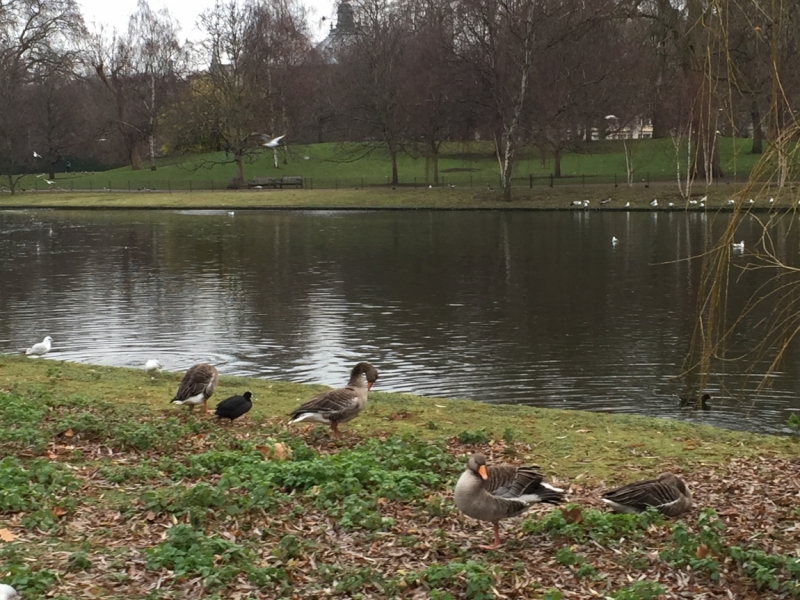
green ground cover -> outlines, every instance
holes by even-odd
[[[362,146],[326,143],[303,146],[290,146],[281,153],[279,168],[273,166],[272,152],[262,152],[248,158],[244,166],[245,179],[261,176],[302,175],[310,187],[328,189],[385,186],[392,171],[386,150],[380,147],[366,154]],[[158,160],[156,172],[146,167],[136,172],[128,167],[93,173],[59,173],[53,186],[47,184],[44,177],[25,177],[21,183],[21,188],[39,190],[53,188],[84,190],[134,190],[145,188],[157,190],[224,189],[229,179],[236,175],[233,163],[206,168],[213,162],[225,161],[224,151],[205,155],[166,157]],[[485,188],[487,184],[497,186],[498,166],[491,144],[485,141],[443,144],[439,166],[441,185],[453,184],[462,187]],[[607,140],[587,144],[582,152],[565,152],[562,159],[562,179],[554,181],[556,185],[582,183],[609,183],[625,181],[626,165],[623,142]],[[631,140],[627,142],[633,161],[635,182],[674,181],[676,177],[675,151],[671,139]],[[728,180],[745,181],[759,156],[748,153],[752,141],[738,138],[725,138],[720,141],[722,167]],[[549,176],[554,170],[553,160],[533,148],[523,152],[514,173],[515,185],[525,187],[532,175],[536,186],[549,185]],[[423,187],[432,181],[432,172],[424,158],[405,154],[400,157],[398,168],[401,185]]]
[[[16,586],[25,598],[548,598],[612,598],[634,600],[690,594],[707,598],[800,598],[800,564],[796,559],[800,470],[796,439],[733,432],[662,419],[562,411],[373,392],[364,414],[342,427],[343,440],[332,440],[324,428],[313,425],[286,426],[286,412],[322,388],[253,378],[222,377],[212,402],[250,388],[256,400],[249,416],[231,426],[168,404],[182,374],[147,375],[144,371],[2,355],[0,373],[0,581]],[[548,480],[568,489],[568,506],[533,509],[526,517],[503,522],[504,547],[485,553],[476,546],[489,540],[490,528],[458,514],[450,494],[469,452],[484,451],[494,461],[539,465]],[[598,497],[604,486],[652,475],[668,468],[684,475],[699,506],[680,520],[666,520],[656,515],[615,515],[604,511]]]

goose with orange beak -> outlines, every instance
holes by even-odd
[[[374,384],[378,377],[378,372],[369,362],[360,362],[352,369],[350,380],[345,387],[323,392],[310,399],[292,412],[290,423],[306,421],[329,424],[334,437],[339,437],[338,424],[353,420],[363,409],[367,403],[368,392]]]
[[[499,520],[523,514],[532,504],[545,503],[559,504],[563,499],[564,491],[542,482],[543,476],[536,471],[534,466],[517,466],[506,464],[487,466],[484,454],[477,453],[470,456],[466,469],[457,482],[454,494],[455,503],[461,512],[474,519],[493,522],[494,540],[492,546],[478,546],[484,549],[495,549],[500,545],[499,532]]]

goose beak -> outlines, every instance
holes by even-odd
[[[480,476],[481,476],[483,480],[487,480],[488,479],[488,475],[487,470],[485,465],[480,465],[478,469],[478,472]]]
[[[367,383],[368,391],[372,389],[371,388],[374,384],[374,382],[369,382]]]

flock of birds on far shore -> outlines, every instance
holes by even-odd
[[[518,466],[510,464],[488,464],[485,455],[477,453],[470,455],[465,470],[456,483],[453,496],[455,504],[462,513],[474,519],[493,523],[493,543],[479,548],[494,550],[500,546],[499,524],[501,520],[520,515],[536,503],[560,504],[564,499],[567,491],[544,482],[537,466]],[[369,392],[379,377],[377,369],[367,362],[360,362],[352,368],[349,381],[344,387],[321,392],[299,406],[290,413],[290,424],[306,421],[328,425],[333,437],[340,438],[339,425],[357,417],[366,406]],[[692,496],[684,481],[673,473],[663,473],[655,479],[637,481],[603,493],[601,498],[614,512],[635,513],[652,508],[667,516],[678,516],[692,508]],[[207,404],[217,385],[219,372],[212,364],[200,363],[192,366],[185,373],[171,402],[178,405],[203,406],[204,413],[208,412]],[[252,392],[228,397],[217,405],[214,412],[218,420],[229,419],[231,424],[251,410],[253,403]],[[45,355],[51,348],[52,338],[48,335],[43,341],[26,350],[26,354],[37,356]],[[160,372],[162,367],[158,360],[146,361],[145,370],[152,374]],[[705,393],[699,401],[704,409],[708,408],[709,395]],[[12,595],[4,595],[0,587],[0,600],[16,598]],[[682,403],[689,403],[690,399],[682,399]]]

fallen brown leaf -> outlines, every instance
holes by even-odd
[[[0,529],[0,540],[6,542],[10,542],[16,539],[18,537],[9,531],[10,530],[3,528],[5,529]]]

